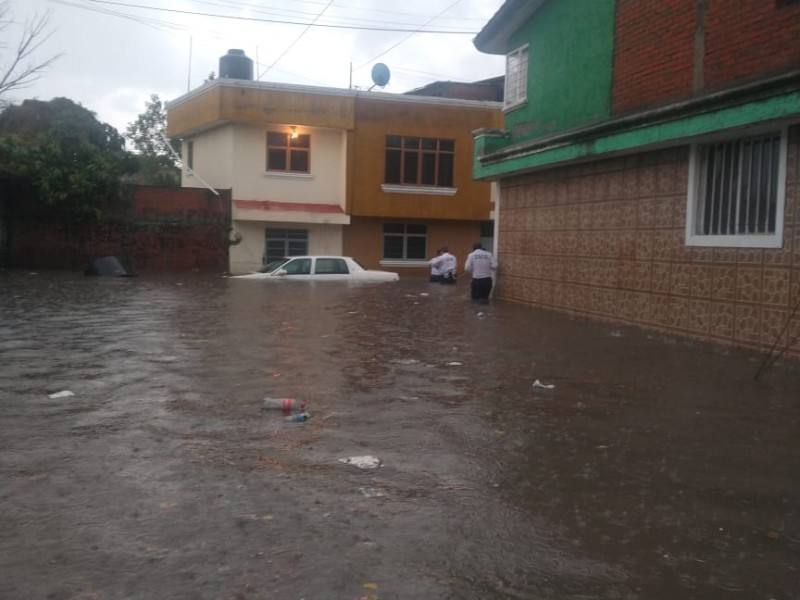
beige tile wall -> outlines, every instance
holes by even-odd
[[[800,214],[798,194],[798,166],[800,127],[790,130],[783,249],[740,249],[688,247],[684,245],[689,148],[684,147],[566,167],[506,180],[502,185],[498,243],[499,272],[496,297],[654,329],[666,332],[729,345],[757,348],[787,347],[786,354],[800,359],[800,309],[792,313],[800,298]]]

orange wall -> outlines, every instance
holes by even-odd
[[[353,163],[355,167],[355,177],[352,182],[350,211],[353,216],[384,216],[401,218],[489,220],[490,184],[473,180],[473,130],[486,127],[503,127],[503,115],[500,109],[481,106],[439,105],[359,97],[356,101],[356,128],[353,138]],[[387,193],[380,190],[384,180],[385,139],[387,135],[416,136],[455,140],[455,174],[454,186],[459,191],[453,196]]]
[[[383,245],[383,223],[397,222],[397,219],[365,218],[354,218],[350,225],[344,229],[343,254],[353,257],[366,267],[373,269],[381,269],[380,264]],[[458,272],[463,271],[463,265],[474,243],[480,240],[480,226],[479,222],[463,221],[449,221],[445,222],[409,220],[404,222],[415,222],[427,224],[428,230],[428,259],[433,258],[438,247],[447,246],[458,262]],[[399,272],[401,276],[414,276],[427,277],[430,273],[430,268],[417,268],[394,267],[384,269]]]

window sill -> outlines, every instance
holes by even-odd
[[[457,193],[458,189],[450,187],[420,186],[387,184],[381,184],[381,190],[386,193],[402,193],[407,194],[430,195],[453,196]]]
[[[275,171],[265,171],[263,174],[264,177],[280,179],[299,180],[307,181],[313,179],[312,174],[302,173],[281,172]]]
[[[691,235],[686,237],[686,246],[693,247],[744,248],[751,248],[755,249],[762,248],[769,249],[782,248],[784,243],[781,235],[752,235],[748,236],[738,235]]]
[[[404,268],[418,268],[423,267],[427,268],[431,265],[428,260],[420,260],[416,259],[412,260],[396,259],[381,259],[379,263],[381,267]]]

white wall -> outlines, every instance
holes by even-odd
[[[322,254],[341,255],[343,242],[343,227],[339,225],[323,225],[303,223],[270,223],[250,221],[235,221],[233,225],[235,230],[242,234],[242,239],[240,243],[230,247],[230,272],[236,274],[241,274],[259,270],[263,265],[263,257],[265,249],[265,229],[270,228],[304,229],[308,230],[308,254]]]
[[[222,127],[201,134],[191,139],[194,143],[193,158],[193,175],[187,175],[188,165],[184,163],[182,182],[182,187],[204,187],[201,178],[214,188],[223,189],[229,189],[234,187],[233,170],[233,151],[234,143],[232,127]],[[188,160],[187,140],[183,141],[182,156],[184,161]]]
[[[284,131],[287,125],[263,126],[234,125],[235,144],[232,164],[234,185],[233,194],[234,199],[327,204],[345,206],[345,132],[337,130],[298,128],[298,133],[308,133],[311,137],[310,162],[311,175],[282,174],[268,173],[266,169],[266,134],[268,130]]]

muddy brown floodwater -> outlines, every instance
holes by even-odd
[[[800,369],[795,365],[774,365],[759,384],[752,379],[763,357],[496,301],[485,307],[470,302],[467,283],[443,287],[418,279],[368,286],[249,281],[196,275],[107,279],[60,273],[0,272],[0,597],[4,600],[234,600],[548,599],[567,600],[797,600],[800,596]],[[303,398],[312,416],[307,423],[286,423],[280,411],[261,411],[264,396]],[[375,456],[381,464],[370,470],[340,460],[359,456]],[[537,379],[553,389],[533,388]],[[50,398],[62,390],[75,396]]]

